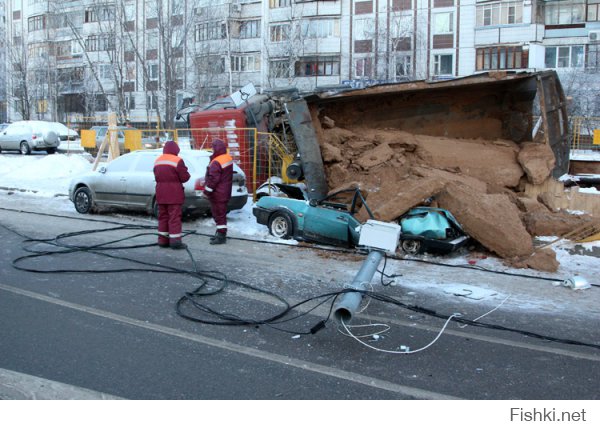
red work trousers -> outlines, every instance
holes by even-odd
[[[227,212],[227,201],[223,202],[219,202],[211,201],[211,210],[212,216],[215,222],[217,231],[223,233],[227,233],[227,217],[226,219]]]
[[[182,204],[158,204],[158,243],[162,245],[167,245],[170,243],[182,240]]]

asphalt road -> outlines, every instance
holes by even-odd
[[[44,255],[14,263],[28,271],[15,269],[13,262],[31,250],[58,250],[54,245],[26,242],[26,237],[49,239],[68,232],[113,228],[113,221],[150,226],[147,231],[115,230],[62,239],[61,244],[88,246],[122,239],[141,232],[149,234],[115,243],[119,246],[153,244],[152,223],[147,217],[124,219],[104,215],[64,217],[0,209],[0,328],[0,398],[241,399],[599,399],[600,348],[553,342],[507,331],[459,325],[451,321],[433,344],[447,320],[378,301],[363,302],[365,309],[352,318],[353,330],[370,347],[396,352],[429,347],[409,355],[374,350],[341,333],[342,327],[330,319],[317,334],[304,334],[328,316],[331,301],[314,308],[319,301],[311,301],[286,315],[287,322],[274,324],[251,323],[277,314],[283,310],[280,298],[292,304],[327,293],[339,291],[351,282],[365,256],[233,239],[223,246],[208,246],[208,237],[202,234],[185,237],[191,253],[148,246],[123,250]],[[375,276],[372,289],[409,305],[425,307],[447,316],[457,311],[472,319],[491,309],[489,303],[459,301],[435,292],[435,279],[454,277],[464,283],[488,283],[500,289],[531,291],[542,286],[542,280],[505,278],[475,271],[424,266],[416,263],[392,262],[387,270],[402,272],[401,282],[384,287]],[[598,345],[597,312],[528,311],[506,304],[484,319],[489,323]],[[230,281],[224,291],[202,301],[218,312],[250,321],[246,326],[227,326],[193,322],[178,316],[174,308],[178,300],[206,280],[210,289],[224,273]],[[406,286],[414,279],[431,279],[432,291],[413,291]],[[158,267],[205,273],[201,279],[179,273],[154,272]],[[583,300],[596,309],[600,291],[593,290]],[[119,273],[67,273],[74,270],[99,272],[116,269],[127,270]],[[188,315],[205,318],[197,309],[186,305]],[[43,273],[49,270],[66,270],[66,273]],[[386,324],[388,330],[374,336]]]

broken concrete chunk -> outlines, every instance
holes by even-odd
[[[522,218],[526,228],[532,236],[562,236],[568,233],[583,227],[591,221],[591,217],[587,216],[576,216],[563,211],[556,212],[552,212],[542,205],[538,204],[544,209],[538,210],[531,210],[524,214]]]
[[[385,196],[372,194],[367,203],[374,214],[376,219],[384,221],[392,221],[397,219],[411,208],[415,206],[423,205],[424,201],[441,191],[447,182],[439,178],[431,177],[429,178],[413,178],[397,182],[397,193],[394,195],[386,194]]]
[[[365,154],[354,162],[363,168],[363,169],[367,170],[375,166],[377,166],[391,159],[396,153],[386,144],[381,144],[371,151],[367,151]]]
[[[528,197],[518,197],[516,203],[518,208],[523,212],[549,212],[549,209],[544,205],[535,199]]]
[[[517,160],[518,146],[514,142],[512,146],[494,144],[490,142],[483,142],[479,140],[453,139],[448,138],[418,135],[419,142],[417,154],[427,165],[441,169],[459,169],[463,174],[475,177],[485,182],[494,184],[504,187],[513,187],[519,184],[523,171]]]
[[[551,248],[543,248],[535,251],[531,256],[522,258],[516,258],[510,261],[511,265],[518,268],[529,268],[546,272],[555,272],[559,269],[559,264],[556,258],[556,254]]]
[[[322,157],[324,162],[327,163],[341,162],[343,159],[341,152],[339,148],[333,145],[326,143],[322,143],[321,146]]]
[[[524,142],[518,155],[518,161],[526,174],[529,181],[535,185],[542,184],[550,175],[555,165],[555,157],[551,149],[548,145],[544,144],[529,142]]]
[[[321,124],[324,129],[331,129],[335,127],[335,121],[327,116],[323,116],[325,117],[321,118]]]
[[[525,228],[519,216],[519,211],[507,196],[498,194],[487,195],[465,187],[461,187],[450,183],[437,197],[439,206],[450,211],[463,227],[464,231],[488,249],[494,252],[503,258],[525,257],[530,256],[533,252],[532,238]]]
[[[352,131],[335,127],[337,128],[327,129],[323,130],[323,135],[326,141],[332,144],[337,145],[343,144],[355,135]]]

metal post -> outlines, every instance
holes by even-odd
[[[350,288],[357,290],[366,291],[365,284],[370,283],[385,252],[378,250],[371,250],[354,279]],[[352,318],[352,313],[357,310],[362,299],[362,293],[357,291],[344,293],[334,307],[333,313],[335,320],[347,322]]]

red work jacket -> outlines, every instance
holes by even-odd
[[[158,204],[183,204],[185,195],[183,184],[190,179],[190,175],[184,161],[178,156],[179,148],[174,142],[168,141],[163,149],[163,154],[156,159],[154,166],[154,172],[156,183],[156,200]]]

